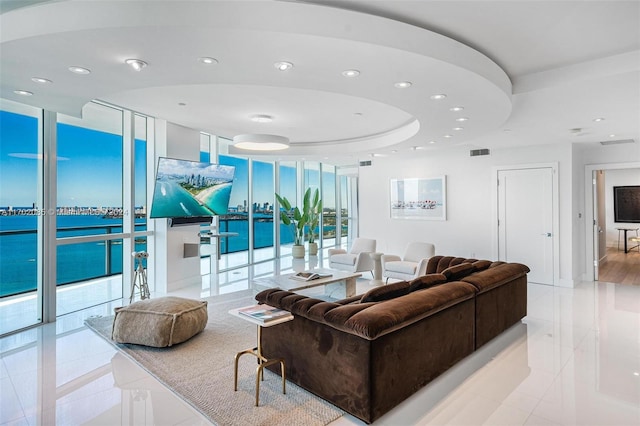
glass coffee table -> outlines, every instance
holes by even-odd
[[[320,286],[324,286],[325,290],[325,295],[334,299],[342,299],[356,295],[356,280],[363,274],[350,272],[318,268],[307,272],[316,272],[324,274],[331,274],[331,276],[326,278],[321,278],[308,281],[301,281],[290,278],[296,272],[268,277],[258,278],[253,280],[254,286],[259,286],[267,288],[278,288],[289,291],[296,291]]]

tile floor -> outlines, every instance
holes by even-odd
[[[636,425],[640,424],[640,287],[605,283],[584,282],[571,289],[529,284],[528,315],[524,320],[461,362],[375,423],[382,425]],[[57,322],[0,339],[0,425],[131,425],[196,425],[209,423],[188,405],[82,325],[85,316],[112,312],[113,306],[103,306],[63,317]],[[212,299],[233,297],[233,292],[211,291],[211,281],[199,288],[183,289],[179,294],[204,297],[217,293]],[[246,272],[227,275],[232,278],[229,289],[247,289]],[[336,420],[335,425],[362,425],[359,421],[349,415]],[[369,280],[362,279],[357,283],[360,292],[370,288]]]

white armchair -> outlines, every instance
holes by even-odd
[[[411,280],[425,274],[428,260],[435,255],[435,246],[429,243],[415,242],[411,242],[407,247],[403,257],[395,255],[382,255],[381,260],[383,272],[383,276],[387,279],[392,278],[403,280]]]
[[[328,249],[328,255],[330,268],[353,272],[372,271],[374,268],[374,262],[369,253],[375,252],[376,246],[376,239],[355,238],[349,252],[343,249]]]

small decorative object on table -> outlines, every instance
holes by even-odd
[[[333,275],[329,273],[323,273],[311,271],[302,271],[288,277],[291,279],[302,281],[309,281],[317,279],[328,278]]]

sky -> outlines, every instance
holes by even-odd
[[[77,206],[122,207],[122,136],[67,124],[59,123],[58,128],[58,206]],[[0,111],[0,207],[28,207],[37,202],[38,168],[38,118],[4,111]],[[274,204],[275,199],[273,163],[253,160],[254,202]],[[219,164],[235,166],[235,176],[230,202],[231,206],[242,205],[248,198],[248,159],[220,155]],[[146,141],[136,140],[135,151],[135,164],[136,182],[136,206],[145,205],[146,165]],[[295,206],[302,203],[296,201],[296,171],[294,167],[280,165],[280,194],[287,197]],[[335,174],[324,173],[324,207],[335,207]],[[313,190],[319,186],[319,170],[308,168],[305,172],[305,181]],[[209,154],[201,152],[201,161],[209,162]]]
[[[57,188],[58,206],[93,206],[116,207],[122,206],[122,136],[59,123],[57,127],[58,135],[58,183]],[[5,111],[0,111],[0,207],[15,206],[30,206],[37,201],[38,119]],[[136,181],[136,206],[145,204],[146,152],[146,145],[144,141],[136,140],[136,176],[142,177]]]

